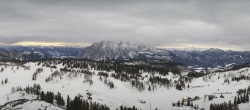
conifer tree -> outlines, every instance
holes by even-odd
[[[234,101],[234,105],[237,105],[237,99],[235,95]]]
[[[151,86],[149,86],[148,90],[151,91]]]
[[[66,110],[70,110],[70,106],[69,108],[70,104],[70,100],[69,95],[67,97],[67,101]]]
[[[178,101],[177,104],[178,108],[180,105],[180,101]]]
[[[40,98],[41,100],[45,100],[45,95],[43,91],[42,91],[40,95]]]
[[[249,96],[247,92],[246,97],[246,102],[249,102]]]
[[[238,96],[237,103],[238,104],[242,103],[241,102],[240,96]]]
[[[240,95],[241,99],[240,103],[244,103],[244,95]]]

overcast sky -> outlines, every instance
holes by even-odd
[[[169,47],[184,48],[192,47],[205,48],[217,48],[239,50],[250,50],[250,1],[244,0],[237,0],[231,1],[227,0],[215,1],[210,0],[197,2],[197,1],[176,2],[164,1],[148,1],[122,0],[124,1],[116,0],[109,1],[105,0],[87,2],[83,0],[79,1],[69,0],[29,0],[11,0],[0,0],[0,42],[3,44],[24,44],[28,42],[38,42],[49,43],[58,42],[67,44],[84,45],[102,40],[127,41],[139,42],[147,45],[165,48]]]

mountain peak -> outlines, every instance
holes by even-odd
[[[115,58],[119,57],[128,58],[132,58],[138,53],[142,50],[146,49],[147,47],[142,45],[130,42],[118,41],[120,42],[112,41],[106,40],[108,41],[104,41],[96,42],[91,45],[84,50],[84,54],[81,54],[81,57],[86,58],[97,60],[108,58]]]

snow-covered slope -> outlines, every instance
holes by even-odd
[[[174,84],[180,80],[180,76],[171,72],[166,75],[162,75],[156,72],[150,72],[140,71],[139,81],[144,84],[144,90],[140,91],[138,88],[131,86],[131,82],[124,80],[117,79],[111,75],[118,74],[114,71],[107,71],[96,69],[90,65],[79,68],[72,68],[70,73],[61,71],[59,76],[55,76],[50,80],[46,82],[46,79],[50,77],[55,71],[59,71],[65,68],[65,63],[54,63],[56,62],[47,63],[30,62],[32,63],[26,63],[22,66],[14,63],[6,63],[0,67],[4,69],[0,73],[0,80],[8,79],[8,83],[0,85],[0,106],[11,101],[21,99],[28,99],[32,100],[37,98],[37,96],[27,94],[23,95],[19,92],[12,92],[12,88],[19,86],[23,88],[29,85],[40,84],[43,91],[51,91],[55,93],[60,92],[66,101],[67,95],[69,95],[72,99],[76,96],[82,96],[82,98],[87,99],[86,93],[92,93],[92,101],[105,104],[113,110],[120,107],[120,105],[125,105],[129,107],[135,106],[143,110],[150,110],[150,104],[152,109],[157,108],[161,110],[178,110],[182,109],[189,110],[193,108],[185,106],[179,107],[172,106],[172,103],[176,103],[178,101],[182,101],[183,98],[194,97],[198,96],[201,99],[192,101],[194,105],[198,105],[201,108],[209,109],[211,103],[220,103],[227,102],[230,100],[233,102],[238,90],[247,88],[249,86],[250,80],[231,81],[233,77],[246,76],[250,76],[250,72],[248,67],[233,71],[214,73],[198,78],[193,78],[185,83],[185,88],[182,90],[177,90]],[[39,101],[32,102],[28,101],[22,105],[16,107],[23,107],[23,110],[27,110],[33,108],[39,108],[43,104],[47,103]],[[152,84],[150,81],[150,77],[155,77],[158,76],[165,78],[171,79],[169,86],[163,85],[159,83]],[[36,80],[31,80],[34,73],[39,68],[43,68],[42,72],[38,74]],[[245,104],[239,104],[240,110],[248,110],[250,102]],[[210,101],[204,97],[206,95],[214,95],[218,97]],[[109,85],[105,84],[105,80],[114,84],[114,88],[111,88]],[[108,77],[104,77],[98,73],[103,72],[108,73]],[[187,75],[187,72],[181,71],[182,77]],[[87,72],[80,73],[84,70],[89,70],[92,75]],[[53,106],[48,109],[56,109],[58,108]],[[219,98],[222,93],[225,98]],[[230,82],[226,82],[227,78]],[[92,83],[87,81],[92,80]]]
[[[94,43],[90,46],[85,48],[81,55],[81,57],[86,58],[97,60],[101,59],[110,58],[115,58],[119,57],[128,58],[132,58],[139,52],[147,48],[145,47],[147,46],[139,45],[138,45],[134,43],[126,42],[120,41],[122,42],[106,41],[100,41],[102,42]]]
[[[62,108],[60,108],[56,106],[46,102],[37,100],[20,99],[19,99],[18,100],[14,100],[9,102],[9,103],[4,105],[2,108],[0,106],[1,110],[42,110],[46,108],[46,110],[65,110]]]

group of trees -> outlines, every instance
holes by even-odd
[[[84,79],[83,83],[89,83],[89,85],[93,85],[94,81],[93,83],[92,76],[92,74],[86,74],[84,75]]]
[[[109,81],[106,77],[104,80],[104,84],[105,84],[111,88],[111,89],[114,88],[114,84],[110,79]]]
[[[235,96],[234,101],[235,106],[237,104],[249,102],[249,95],[250,91],[250,87],[249,85],[247,89],[239,89],[237,92],[238,96]]]
[[[45,93],[42,91],[40,95],[40,100],[53,104],[54,104],[55,96],[56,95],[52,92],[48,91]]]
[[[12,92],[12,93],[20,91],[23,91],[27,93],[28,94],[39,95],[41,92],[41,86],[38,84],[33,84],[33,86],[29,86],[29,85],[24,88],[19,87],[21,86],[15,88],[14,86],[11,90]]]
[[[61,97],[61,93],[59,91],[56,95],[52,92],[48,91],[45,93],[42,91],[40,95],[40,100],[42,100],[49,103],[54,104],[54,100],[55,100],[57,105],[61,107],[64,106],[65,106],[65,102],[62,96]]]
[[[109,86],[111,89],[114,88],[114,84],[113,81],[112,81],[107,78],[109,77],[108,73],[104,72],[99,72],[98,74],[100,81],[103,81],[105,85]],[[103,80],[103,78],[104,78],[104,79]]]
[[[49,77],[45,79],[45,83],[46,82],[52,81],[55,77],[60,77],[61,80],[62,78],[62,76],[61,72],[60,72],[57,70],[55,71],[50,75],[49,76]]]
[[[145,90],[145,86],[144,83],[136,79],[137,80],[131,80],[131,84],[133,88],[134,87],[141,92],[141,91]]]
[[[204,76],[204,74],[196,72],[189,72],[187,76],[191,77],[192,78],[196,78]]]
[[[238,95],[249,93],[250,93],[250,86],[247,87],[249,88],[243,89],[239,89],[237,92]]]
[[[112,77],[118,80],[126,82],[126,81],[130,81],[130,76],[128,74],[124,73],[114,73],[110,75],[112,76],[110,77]]]
[[[41,90],[41,86],[38,84],[33,84],[33,86],[27,86],[25,89],[24,87],[24,91],[28,94],[30,94],[39,95]]]
[[[39,61],[44,65],[48,65],[48,66],[53,64],[53,65],[62,63],[67,69],[72,68],[83,68],[87,69],[89,67],[99,71],[115,71],[115,73],[124,73],[133,74],[131,75],[139,74],[142,69],[144,72],[153,73],[159,73],[159,74],[164,76],[171,72],[175,74],[180,74],[180,69],[174,66],[177,66],[175,65],[171,65],[164,67],[166,68],[157,67],[153,67],[144,65],[138,66],[130,65],[126,65],[118,63],[111,63],[99,61],[92,61],[85,59],[52,59],[54,60],[49,60]]]
[[[119,109],[115,109],[118,110],[141,110],[135,107],[136,106],[130,107],[128,107],[121,105]]]
[[[217,98],[217,96],[213,95],[208,95],[208,100],[210,101],[214,99],[215,98]]]
[[[176,89],[179,90],[183,90],[182,87],[182,85],[178,83],[177,85],[176,83]]]
[[[124,82],[130,82],[131,85],[141,91],[145,90],[145,85],[157,85],[171,87],[175,86],[177,90],[181,90],[186,87],[185,86],[186,81],[187,82],[191,82],[193,76],[194,77],[198,77],[202,76],[202,74],[198,74],[194,72],[190,72],[187,77],[182,77],[180,73],[180,68],[176,67],[176,65],[170,65],[166,64],[163,69],[163,67],[155,66],[153,67],[149,65],[125,65],[121,63],[114,63],[98,61],[94,61],[83,59],[52,59],[48,60],[43,60],[39,61],[39,65],[50,67],[57,64],[61,64],[65,67],[64,68],[60,68],[60,72],[56,72],[60,74],[54,74],[55,72],[47,78],[44,80],[47,82],[51,81],[54,77],[59,76],[61,77],[61,72],[69,72],[68,78],[72,76],[77,77],[78,73],[83,74],[86,76],[86,74],[93,75],[93,72],[88,71],[91,69],[102,71],[97,74],[100,78],[101,82],[103,77],[107,79],[110,76],[118,80],[120,80]],[[179,74],[181,77],[177,82],[171,81],[171,79],[161,77],[169,74],[170,71],[174,74]],[[109,82],[104,83],[112,88],[113,88],[115,83],[107,81]],[[89,82],[91,86],[94,82],[91,80],[85,80],[82,82]],[[148,73],[151,75],[142,76],[142,73]],[[148,82],[143,82],[144,78],[148,79]],[[106,73],[111,71],[115,72],[111,74]],[[154,74],[159,74],[160,76],[156,75]],[[35,76],[34,74],[34,79],[36,79]]]
[[[149,82],[152,84],[158,84],[164,86],[169,86],[171,84],[169,79],[167,78],[162,78],[159,76],[153,76],[151,77],[150,75],[149,80]]]
[[[21,91],[23,91],[27,93],[27,94],[31,94],[39,96],[36,98],[51,104],[55,104],[60,107],[63,107],[63,109],[66,105],[67,110],[111,110],[106,105],[98,104],[100,103],[92,102],[87,100],[81,99],[82,98],[76,96],[72,101],[69,97],[68,95],[67,102],[66,104],[65,101],[63,97],[59,91],[57,94],[55,94],[51,91],[43,92],[45,91],[41,91],[41,86],[39,84],[35,84],[32,86],[28,86],[24,88],[19,87],[13,88],[12,87],[12,92]]]
[[[194,105],[192,101],[191,103],[191,100],[187,99],[188,100],[182,99],[182,101],[178,101],[177,103],[172,103],[172,106],[180,107],[181,106],[188,106],[192,107],[196,109],[200,107],[198,105]]]
[[[226,102],[218,104],[210,104],[210,110],[239,110],[238,105],[235,105],[230,102],[232,101],[227,102],[229,103]]]
[[[37,79],[37,75],[42,72],[43,72],[43,68],[39,68],[33,73],[32,80],[36,80]]]
[[[234,105],[240,104],[243,103],[249,102],[249,95],[247,92],[246,94],[242,94],[242,95],[235,96],[234,101]]]
[[[46,93],[42,91],[41,90],[41,86],[39,84],[35,84],[32,86],[28,86],[23,89],[21,87],[13,88],[12,87],[12,92],[19,91],[24,91],[28,94],[30,94],[37,95],[40,100],[53,104],[54,104],[54,100],[55,100],[57,105],[60,106],[65,106],[65,103],[63,97],[62,97],[60,92],[59,91],[56,95],[52,92],[48,91]]]
[[[236,81],[239,82],[241,80],[250,80],[250,77],[245,75],[241,75],[237,77],[232,77],[232,81]]]
[[[181,74],[179,80],[176,80],[174,81],[175,87],[177,90],[184,90],[182,89],[186,87],[185,86],[186,82],[190,82],[185,80],[186,78],[181,76]],[[188,85],[189,85],[189,84],[188,83]],[[189,86],[188,87],[189,89]]]
[[[68,96],[66,104],[66,110],[110,110],[108,109],[110,108],[105,105],[100,104],[95,102],[92,102],[87,100],[81,99],[81,98],[77,96],[72,100]],[[52,104],[56,104],[55,103],[60,107],[64,107],[65,105],[65,101],[62,96],[60,92],[59,91],[56,95],[52,92],[50,92],[48,91],[47,93],[41,92],[40,96],[40,100],[42,100]]]
[[[87,100],[81,99],[82,98],[76,96],[72,101],[69,97],[68,95],[67,100],[66,110],[110,110],[109,107],[108,107],[105,105],[100,104],[95,102],[92,102]]]
[[[15,89],[12,88],[12,92],[15,91],[25,91],[27,94],[31,94],[39,96],[38,98],[43,101],[53,104],[54,104],[54,100],[56,100],[57,105],[60,106],[64,106],[65,104],[63,98],[59,92],[58,93],[56,96],[53,92],[47,91],[46,93],[42,91],[41,90],[41,86],[39,84],[35,84],[32,86],[28,86],[23,89],[20,87],[18,87]]]
[[[98,72],[98,76],[109,77],[109,74],[105,72]]]
[[[210,110],[239,110],[238,105],[238,104],[245,103],[249,102],[249,94],[250,93],[246,92],[240,95],[236,96],[235,96],[233,104],[231,101],[218,104],[211,104],[210,106]]]

